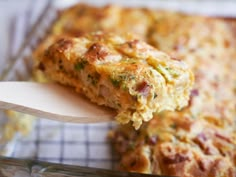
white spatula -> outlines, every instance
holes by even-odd
[[[71,89],[54,83],[44,83],[22,82],[0,82],[0,109],[9,109],[41,117],[55,120],[59,121],[79,123],[91,123],[111,121],[115,115],[115,111],[95,104],[90,101],[79,94],[75,92]]]

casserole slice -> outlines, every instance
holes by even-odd
[[[131,121],[137,130],[144,121],[148,121],[153,117],[153,113],[165,110],[178,110],[187,105],[191,88],[193,84],[193,76],[191,72],[183,62],[172,59],[164,53],[159,51],[151,46],[129,35],[123,36],[117,36],[113,34],[106,34],[101,32],[97,32],[76,38],[68,37],[56,38],[54,43],[48,49],[44,50],[44,54],[38,55],[36,57],[39,67],[50,79],[66,85],[74,87],[77,91],[87,96],[93,102],[116,109],[118,113],[116,118],[120,123],[125,124]]]

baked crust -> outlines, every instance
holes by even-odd
[[[183,62],[174,60],[170,58],[165,54],[157,50],[151,46],[137,39],[130,36],[122,37],[116,35],[97,32],[80,38],[72,38],[68,37],[59,39],[54,43],[38,58],[39,64],[47,76],[51,79],[60,83],[75,87],[76,91],[84,94],[92,101],[100,105],[104,105],[118,110],[118,114],[116,118],[120,123],[125,124],[131,121],[137,130],[144,121],[148,121],[153,117],[153,113],[165,110],[171,110],[180,109],[188,104],[189,97],[191,88],[193,84],[193,76],[191,72]]]

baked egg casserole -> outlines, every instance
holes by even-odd
[[[75,38],[66,37],[58,39],[41,55],[37,58],[40,68],[51,80],[74,87],[76,91],[85,95],[92,101],[100,105],[104,105],[116,109],[118,113],[115,119],[120,123],[125,124],[131,121],[136,129],[140,127],[143,121],[147,122],[153,117],[153,113],[160,112],[164,110],[179,110],[188,104],[189,97],[193,82],[193,75],[184,62],[171,58],[164,53],[159,51],[153,47],[129,35],[123,37],[112,34],[107,34],[98,32]]]
[[[51,47],[54,64],[49,70],[46,64],[51,65],[51,61],[43,61],[44,65],[37,64],[37,68],[44,69],[60,81],[69,85],[77,86],[77,81],[73,80],[75,69],[74,61],[65,66],[70,68],[67,76],[71,74],[71,80],[65,79],[64,74],[59,74],[60,69],[58,64],[59,60],[56,56],[62,56],[63,63],[69,58],[73,58],[79,54],[69,55],[69,50],[73,50],[77,43],[81,43],[81,49],[85,54],[92,45],[91,38],[85,34],[102,30],[105,34],[112,33],[122,36],[126,33],[131,33],[137,41],[137,44],[143,46],[143,40],[150,45],[144,43],[145,47],[151,45],[161,51],[165,52],[165,54],[154,49],[158,54],[157,60],[165,56],[172,64],[173,59],[180,59],[188,65],[193,73],[195,82],[192,89],[188,103],[172,103],[178,109],[177,104],[188,104],[184,109],[173,111],[163,111],[154,115],[153,120],[143,123],[141,118],[136,125],[133,121],[136,128],[143,124],[138,130],[134,130],[132,125],[122,125],[112,130],[109,134],[110,139],[120,159],[120,169],[126,171],[165,175],[170,175],[186,177],[235,177],[236,173],[236,76],[236,20],[183,14],[175,12],[143,8],[130,8],[111,5],[100,7],[95,7],[83,4],[78,4],[70,8],[63,10],[53,25],[49,34],[40,46],[36,49],[36,53],[42,54],[51,44],[56,43]],[[135,49],[136,43],[129,46],[128,41],[135,41],[130,38],[117,37],[108,37],[104,36],[100,38],[106,50],[118,56],[117,61],[112,61],[111,65],[120,64],[124,65],[124,56],[136,61],[144,62],[141,67],[148,65],[147,56],[151,51],[136,53]],[[120,87],[115,87],[109,78],[104,83],[112,92],[112,99],[116,100],[117,93],[128,93],[123,91],[120,82],[114,82]],[[164,88],[175,88],[168,83],[168,75],[173,76],[168,69],[154,71],[161,74],[158,81],[164,80]],[[154,106],[154,100],[161,99],[156,97],[153,101],[155,89],[147,87],[143,84],[149,91],[142,103],[149,102]],[[61,35],[66,36],[63,40],[69,42],[69,47],[61,49],[61,53],[56,51]],[[98,89],[93,86],[85,74],[82,80],[98,94]],[[134,72],[136,79],[132,82],[127,82],[129,86],[137,84],[143,76]],[[86,64],[85,70],[88,75],[97,68],[97,64],[92,67]],[[130,121],[131,117],[127,114],[121,120],[126,122]],[[118,76],[123,67],[116,69],[115,76]],[[129,99],[133,101],[127,105],[138,104],[137,100]],[[111,104],[114,108],[119,109],[119,104]],[[100,64],[104,69],[106,76],[110,76],[108,71]],[[149,78],[148,84],[152,84],[154,78]],[[133,98],[130,93],[124,98]],[[189,73],[181,73],[187,76],[192,77]],[[50,60],[45,57],[37,57],[46,60]],[[166,106],[171,103],[164,100]],[[124,66],[130,67],[131,63]],[[119,47],[123,44],[123,50]],[[153,64],[147,68],[153,68]],[[135,89],[133,93],[139,93]],[[88,67],[93,69],[87,71]],[[78,39],[73,37],[83,37]],[[77,91],[81,91],[81,86]],[[108,38],[112,40],[107,42]],[[88,46],[84,47],[86,42]],[[98,85],[103,82],[99,81]]]

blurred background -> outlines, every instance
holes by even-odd
[[[2,59],[14,54],[14,53],[22,42],[26,36],[20,35],[18,37],[19,39],[15,40],[13,45],[11,42],[12,38],[14,38],[13,33],[15,29],[16,23],[21,23],[18,30],[17,28],[18,33],[22,33],[22,31],[29,31],[33,23],[37,19],[37,15],[42,11],[42,7],[49,1],[47,0],[20,0],[22,1],[14,0],[0,0],[0,22],[1,26],[0,31],[0,64],[2,63]],[[144,5],[152,7],[154,6],[166,9],[173,9],[190,13],[196,13],[212,15],[231,16],[236,16],[236,0],[154,0],[156,1],[150,0],[143,1],[141,0],[130,0],[125,4],[140,5]],[[103,4],[107,2],[112,3],[120,3],[120,0],[85,0],[80,1],[78,0],[52,0],[51,2],[58,8],[70,6],[72,4],[76,2],[84,2],[99,5]],[[26,20],[26,24],[24,24],[20,21],[23,21]],[[11,52],[9,48],[13,48]]]

